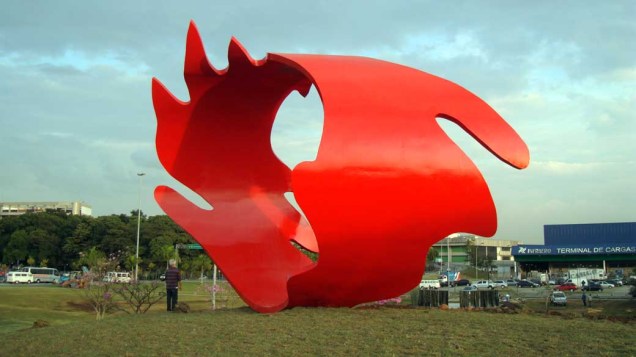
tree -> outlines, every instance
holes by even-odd
[[[124,263],[127,270],[129,271],[133,271],[137,265],[137,263],[141,263],[142,260],[141,257],[137,258],[135,254],[129,254],[126,258]]]
[[[80,254],[79,265],[84,265],[88,267],[93,273],[99,275],[101,272],[101,267],[106,265],[107,261],[106,256],[103,252],[97,249],[97,247],[93,247],[86,252],[81,252]]]
[[[98,217],[95,224],[95,229],[101,236],[101,242],[100,247],[103,252],[107,254],[119,254],[132,251],[135,247],[135,236],[134,231],[121,220],[120,216],[111,215],[109,216]]]
[[[467,251],[469,262],[469,264],[475,267],[479,265],[477,260],[478,254],[478,250],[477,252],[478,247],[475,243],[475,238],[471,238],[467,240]]]
[[[60,255],[60,240],[58,236],[43,229],[37,228],[30,233],[30,237],[32,244],[34,254],[40,262],[45,260],[49,263],[56,265]]]
[[[152,306],[165,298],[165,292],[162,285],[155,281],[148,283],[140,283],[136,281],[129,284],[119,284],[115,286],[114,290],[128,306],[128,309],[119,308],[127,313],[142,314],[147,312]]]
[[[169,233],[167,234],[158,236],[154,240],[150,241],[150,249],[151,257],[155,262],[160,263],[167,262],[169,259],[174,258],[174,243],[172,235]],[[172,248],[172,250],[169,249]]]
[[[91,246],[90,240],[92,235],[92,225],[90,220],[85,222],[81,222],[76,226],[71,235],[66,238],[62,250],[67,256],[71,256],[75,258],[83,251],[87,251]]]
[[[164,245],[159,248],[159,253],[162,260],[162,261],[166,261],[166,268],[167,270],[169,266],[168,264],[170,259],[176,258],[175,257],[175,250],[174,246],[170,245]]]
[[[204,271],[209,270],[211,269],[213,264],[209,257],[205,254],[201,254],[196,257],[196,258],[192,260],[190,265],[193,270],[196,270],[200,272],[200,277],[202,283],[203,277],[203,275]]]
[[[426,258],[427,264],[435,262],[435,259],[439,257],[440,253],[439,250],[433,247],[431,247],[428,252]]]
[[[426,260],[426,270],[434,270],[435,268],[435,264],[434,264],[436,260],[440,255],[440,254],[439,250],[433,247],[430,247],[427,253]]]
[[[489,256],[487,256],[480,260],[481,266],[481,267],[486,269],[487,271],[487,279],[490,279],[490,276],[492,268],[494,267],[493,262],[493,258]]]
[[[28,258],[28,250],[29,240],[27,232],[23,230],[18,230],[11,234],[10,239],[4,252],[4,262],[9,263],[15,262],[19,266],[20,262]]]

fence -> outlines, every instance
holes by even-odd
[[[448,291],[429,289],[421,289],[417,291],[417,298],[415,302],[417,306],[434,307],[438,307],[443,304],[448,305],[449,292]]]
[[[495,290],[478,290],[474,291],[461,291],[459,296],[460,306],[461,308],[472,307],[495,307],[499,306],[499,292]]]

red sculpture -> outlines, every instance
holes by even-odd
[[[434,243],[454,232],[467,232],[490,237],[496,232],[496,213],[489,189],[478,169],[438,125],[436,118],[444,118],[455,122],[501,160],[519,169],[526,167],[530,159],[527,147],[517,134],[486,102],[454,83],[408,67],[369,58],[345,56],[284,54],[269,54],[263,60],[254,60],[233,37],[228,48],[229,67],[220,71],[208,63],[196,26],[192,22],[188,33],[184,74],[191,102],[178,101],[157,79],[153,79],[153,101],[158,121],[156,141],[158,155],[163,166],[175,178],[200,195],[213,209],[201,209],[167,186],[156,187],[155,196],[162,209],[198,241],[248,305],[258,312],[273,312],[292,306],[347,306],[394,297],[410,290],[420,282],[428,248]],[[314,84],[324,105],[324,129],[316,161],[299,163],[292,171],[274,155],[269,141],[274,118],[281,103],[294,89],[305,95]],[[283,193],[293,192],[309,223],[286,200]],[[292,241],[320,255],[315,264],[292,245]]]

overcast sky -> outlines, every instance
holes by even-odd
[[[481,97],[500,113],[528,144],[532,161],[526,170],[518,171],[498,160],[451,123],[442,125],[474,161],[486,178],[498,210],[499,230],[495,238],[521,240],[527,243],[542,243],[544,224],[616,222],[636,221],[636,1],[317,1],[198,1],[194,2],[140,1],[3,1],[0,26],[0,201],[56,201],[81,200],[91,205],[95,215],[127,213],[136,208],[140,186],[136,172],[146,172],[141,189],[141,210],[150,215],[162,214],[152,195],[155,185],[166,184],[183,192],[188,190],[170,177],[159,163],[154,147],[156,121],[151,100],[151,77],[158,77],[179,99],[188,100],[183,74],[185,39],[190,19],[197,22],[209,59],[217,69],[227,66],[227,45],[234,35],[256,59],[270,52],[360,55],[399,63],[449,79]],[[290,166],[315,157],[322,128],[322,105],[314,89],[306,99],[293,92],[279,112],[272,136],[274,151]]]

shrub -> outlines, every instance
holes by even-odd
[[[89,282],[83,291],[84,295],[89,304],[92,306],[96,313],[96,320],[102,320],[107,313],[115,308],[116,304],[113,299],[113,290],[111,284],[100,282]]]
[[[141,314],[146,312],[155,304],[165,297],[165,291],[162,289],[163,285],[156,282],[146,283],[141,283],[137,281],[136,282],[121,284],[115,284],[114,292],[124,301],[128,308],[119,308],[128,313]]]

